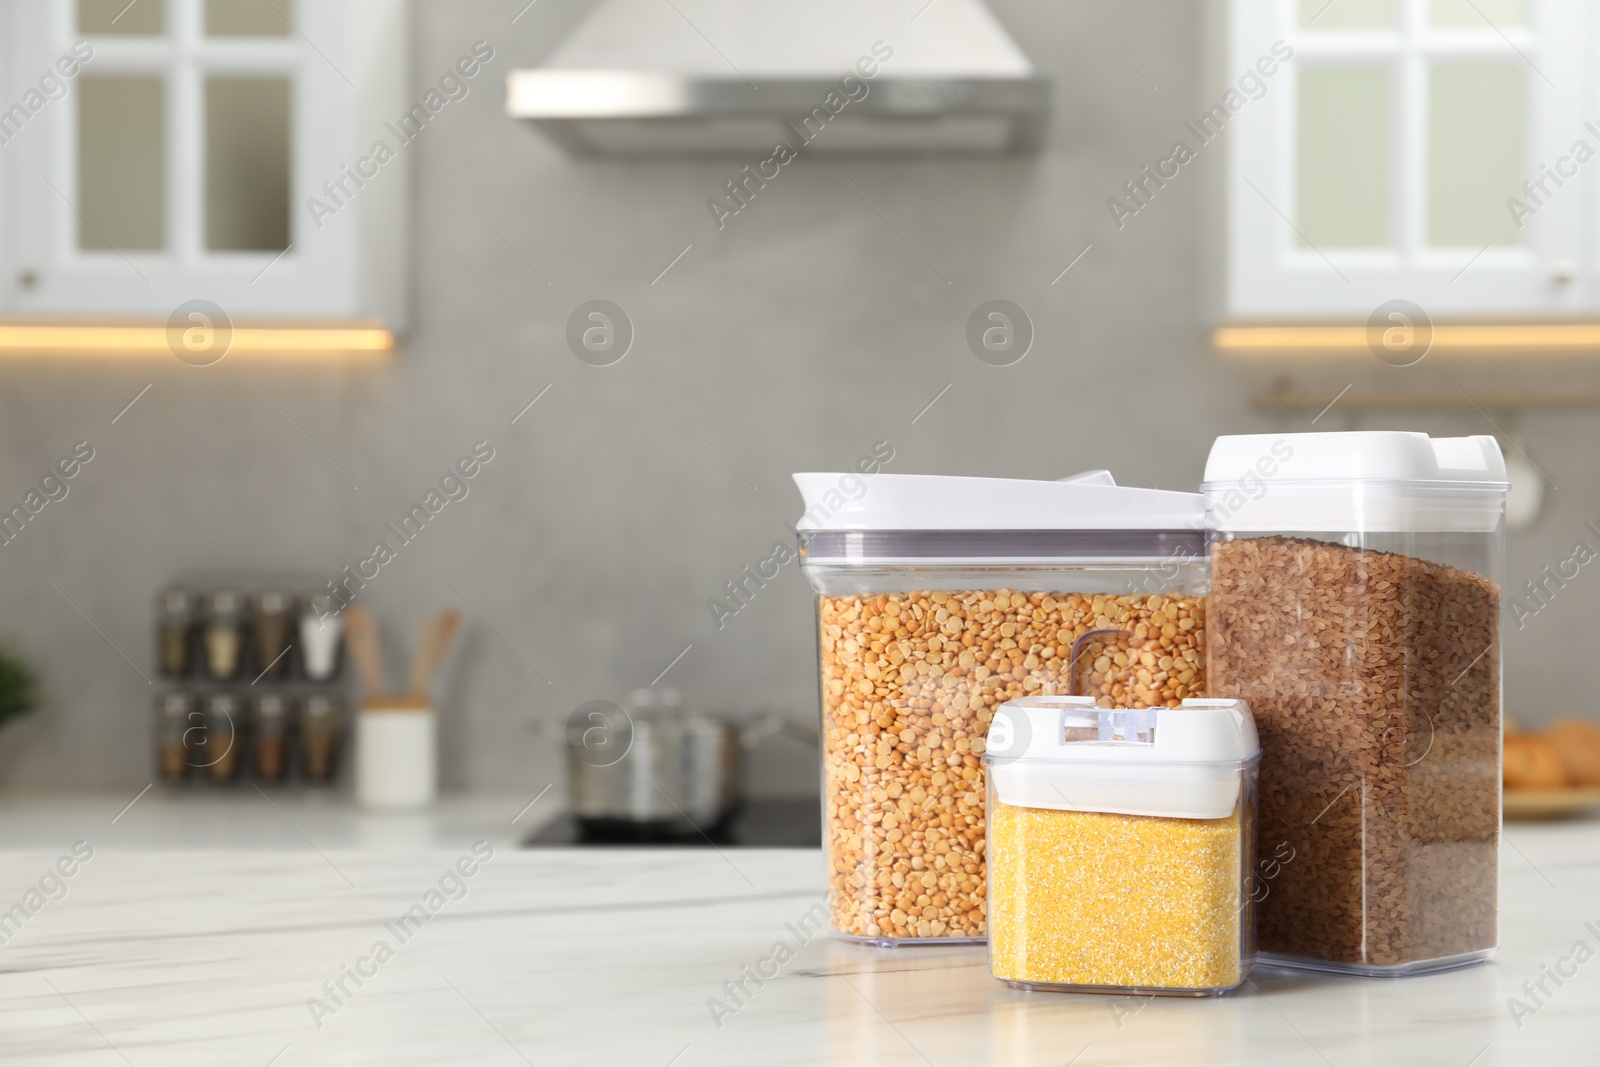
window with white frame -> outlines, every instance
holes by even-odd
[[[4,49],[0,106],[0,309],[13,316],[91,315],[161,318],[190,299],[212,300],[236,319],[399,319],[405,167],[384,168],[334,219],[315,219],[305,204],[365,151],[381,118],[404,111],[404,3],[390,0],[0,0],[0,49]]]
[[[1572,0],[1230,0],[1229,71],[1244,71],[1280,41],[1294,53],[1263,98],[1233,117],[1229,127],[1227,312],[1233,319],[1360,318],[1390,299],[1413,300],[1437,319],[1593,316],[1600,309],[1594,213],[1600,157],[1600,110],[1594,109],[1596,5]]]

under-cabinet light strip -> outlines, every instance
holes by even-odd
[[[1560,323],[1492,324],[1436,324],[1432,330],[1431,350],[1512,350],[1569,351],[1588,349],[1600,354],[1600,323]],[[1221,352],[1254,354],[1278,352],[1369,352],[1368,328],[1358,325],[1239,325],[1216,328],[1212,335],[1212,347]]]
[[[1496,410],[1536,407],[1600,407],[1600,389],[1586,388],[1544,389],[1493,388],[1468,391],[1400,389],[1396,390],[1350,389],[1337,397],[1339,409],[1347,411],[1381,409],[1425,410],[1430,409]],[[1331,390],[1315,390],[1307,388],[1279,388],[1255,394],[1251,399],[1253,406],[1267,410],[1303,410],[1316,411],[1328,408]]]
[[[173,336],[166,326],[14,324],[0,324],[0,355],[60,354],[125,355],[172,354]],[[373,327],[233,327],[228,353],[319,355],[379,355],[394,349],[394,336],[386,329]]]

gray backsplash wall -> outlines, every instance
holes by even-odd
[[[70,491],[0,552],[1,627],[44,671],[48,707],[0,734],[0,779],[9,785],[141,786],[150,780],[151,597],[179,569],[235,566],[334,569],[356,561],[478,439],[493,443],[495,459],[364,591],[395,661],[434,609],[470,598],[469,623],[445,690],[444,785],[534,793],[561,775],[559,759],[528,725],[649,683],[681,654],[664,679],[709,708],[816,714],[811,594],[792,563],[719,631],[706,601],[766,554],[800,511],[790,472],[846,468],[882,440],[895,450],[887,470],[1048,478],[1103,465],[1128,484],[1193,487],[1214,434],[1304,428],[1309,416],[1258,413],[1247,403],[1252,381],[1208,351],[1206,289],[1221,266],[1207,229],[1217,216],[1222,145],[1212,146],[1119,233],[1104,203],[1218,94],[1200,46],[1210,29],[1198,3],[1081,3],[1121,55],[1072,6],[996,0],[995,10],[1034,60],[1056,79],[1056,106],[1042,153],[1013,158],[796,160],[720,233],[705,203],[744,161],[575,162],[503,114],[503,74],[542,56],[582,9],[570,0],[544,0],[510,24],[523,0],[440,0],[415,6],[417,93],[481,37],[497,54],[464,101],[450,105],[413,145],[414,317],[404,349],[381,367],[228,360],[203,370],[172,361],[31,361],[0,364],[0,495],[9,505],[80,439],[97,451]],[[1564,555],[1600,510],[1594,418],[1580,412],[1522,416],[1516,428],[1558,486],[1538,527],[1512,539],[1513,585]],[[1596,576],[1585,573],[1507,643],[1509,712],[1531,721],[1589,699],[1574,665],[1592,649]],[[995,296],[1020,303],[1037,328],[1032,353],[1009,369],[980,364],[963,342],[968,313]],[[629,356],[606,369],[580,363],[563,341],[568,313],[593,297],[620,303],[638,332]],[[815,754],[780,738],[758,751],[753,784],[766,794],[815,790]],[[1317,428],[1408,426],[1436,433],[1490,432],[1479,416],[1355,417],[1335,410]],[[113,425],[112,418],[148,383],[151,390]]]

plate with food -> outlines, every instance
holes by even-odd
[[[1506,820],[1545,820],[1579,815],[1600,810],[1600,726],[1586,720],[1571,718],[1558,721],[1538,733],[1521,732],[1508,724],[1505,740],[1503,770],[1504,784],[1503,809]]]

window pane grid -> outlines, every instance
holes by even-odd
[[[266,6],[257,12],[251,0],[228,0],[221,23],[233,32],[207,33],[207,6],[220,0],[135,0],[130,7],[127,0],[68,0],[70,8],[60,25],[67,44],[83,36],[93,41],[97,61],[103,56],[115,59],[133,59],[170,54],[174,47],[193,57],[222,59],[243,55],[264,59],[273,56],[288,64],[298,60],[302,42],[279,12],[293,14],[294,0],[253,0]],[[282,20],[283,32],[265,33],[267,20]]]
[[[304,43],[292,30],[271,36],[263,14],[241,0],[138,0],[110,34],[80,32],[80,19],[97,30],[110,26],[111,17],[94,6],[99,0],[72,0],[54,23],[65,44],[88,35],[95,46],[94,69],[83,78],[145,76],[161,79],[162,136],[159,148],[159,208],[138,227],[140,237],[130,254],[161,257],[185,267],[220,258],[272,257],[277,251],[253,251],[249,245],[281,244],[282,219],[243,233],[215,216],[208,197],[218,176],[231,168],[218,164],[208,143],[208,85],[220,80],[280,81],[289,84],[288,140],[293,141],[295,81],[303,62]],[[76,215],[64,253],[69,260],[97,260],[118,255],[90,225],[79,225]],[[84,185],[83,168],[98,158],[92,145],[86,155],[81,124],[74,115],[71,133],[79,200],[97,193]],[[238,35],[207,36],[208,4],[213,18]],[[260,206],[265,195],[259,184],[239,202]],[[234,157],[231,169],[238,171],[238,143],[218,149]],[[272,0],[276,7],[293,17],[294,0]],[[105,232],[128,231],[130,223],[101,223]],[[121,27],[139,12],[138,35]],[[292,153],[276,166],[286,167],[292,195]],[[148,232],[153,225],[160,235],[153,240]],[[272,140],[281,141],[286,133],[279,131]]]
[[[1522,238],[1495,213],[1527,162],[1529,76],[1538,59],[1535,37],[1520,0],[1474,1],[1497,22],[1468,23],[1459,5],[1441,13],[1440,0],[1363,0],[1326,26],[1323,19],[1334,10],[1315,0],[1282,0],[1296,54],[1296,103],[1289,129],[1300,146],[1291,165],[1294,227],[1283,235],[1291,259],[1317,258],[1324,246],[1345,255],[1391,252],[1414,261],[1435,249],[1516,246]],[[1388,72],[1387,124],[1377,122],[1373,113],[1374,79],[1361,75]],[[1339,128],[1338,100],[1328,89],[1342,78],[1349,82],[1344,129]],[[1482,120],[1475,123],[1460,103],[1468,95]],[[1492,159],[1492,166],[1471,167],[1473,155]],[[1329,167],[1327,173],[1301,173],[1302,165]],[[1386,180],[1376,180],[1369,168],[1387,167]],[[1310,129],[1308,118],[1329,123],[1328,129]],[[1361,129],[1372,129],[1372,138],[1360,137]]]

